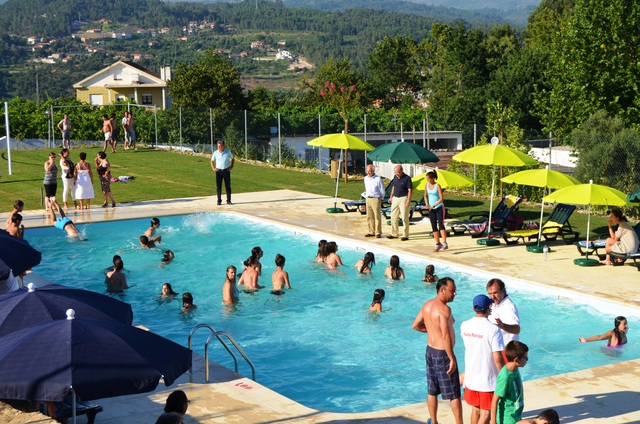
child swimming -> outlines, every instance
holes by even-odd
[[[438,281],[438,277],[435,273],[435,269],[434,265],[430,264],[426,266],[425,271],[425,275],[422,281],[428,283],[428,284],[433,283]]]
[[[382,289],[377,289],[374,291],[373,300],[369,310],[372,312],[382,312],[382,301],[384,300],[385,296],[385,291]]]
[[[358,271],[358,273],[362,274],[367,273],[371,273],[371,268],[375,263],[375,255],[371,252],[366,252],[363,259],[359,260],[355,265],[355,267]]]
[[[586,337],[580,337],[579,340],[582,343],[603,340],[608,340],[607,347],[620,347],[627,343],[627,338],[626,334],[629,328],[628,326],[627,319],[623,316],[617,316],[614,321],[614,328],[601,335],[597,335],[585,338]]]
[[[284,289],[285,285],[287,289],[291,289],[289,281],[288,272],[284,271],[285,257],[278,253],[275,258],[276,270],[272,274],[272,289],[271,294],[277,295],[281,295],[285,293]]]

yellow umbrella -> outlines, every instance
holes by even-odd
[[[543,198],[543,201],[550,202],[558,202],[588,206],[588,218],[586,242],[586,246],[589,246],[590,219],[591,205],[618,206],[628,206],[629,204],[626,194],[614,188],[596,184],[591,181],[587,184],[580,184],[563,188]],[[591,266],[598,265],[599,261],[588,258],[588,250],[584,258],[579,258],[574,260],[574,264],[582,266]]]
[[[487,239],[481,239],[476,242],[479,244],[494,245],[500,242],[490,238],[492,213],[495,182],[495,166],[507,166],[516,167],[538,165],[537,161],[526,154],[515,149],[501,145],[481,145],[466,150],[453,156],[452,159],[461,162],[479,165],[490,165],[493,167],[492,172],[492,181],[490,202],[489,219],[487,227],[488,231]]]
[[[472,185],[476,182],[474,180],[461,174],[452,171],[440,170],[436,168],[438,184],[443,188],[468,186]],[[426,175],[428,173],[423,173],[412,178],[412,185],[415,190],[425,190],[427,182]]]
[[[521,171],[505,177],[500,180],[506,183],[537,187],[556,188],[561,188],[570,186],[580,184],[578,180],[561,172],[550,170],[548,166],[544,169],[534,169]],[[540,219],[538,240],[536,246],[527,246],[527,250],[532,252],[541,253],[540,244],[542,234],[542,230],[544,207],[544,201],[542,201]]]
[[[337,208],[337,203],[338,187],[340,176],[340,170],[343,159],[343,151],[351,149],[352,150],[370,151],[374,149],[374,147],[365,141],[357,137],[348,134],[341,133],[329,134],[310,140],[306,143],[309,145],[327,148],[340,149],[340,159],[338,169],[338,175],[336,181],[336,185],[334,201],[334,208],[327,208],[327,213],[338,213],[345,211],[341,208]]]

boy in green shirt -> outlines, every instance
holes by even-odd
[[[528,363],[528,348],[524,343],[514,340],[507,344],[504,351],[507,359],[507,363],[498,374],[496,385],[492,401],[491,414],[491,424],[514,424],[522,419],[522,414],[524,407],[524,396],[522,380],[518,368],[523,367]]]

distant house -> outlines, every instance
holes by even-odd
[[[260,41],[253,41],[251,44],[251,49],[260,49],[264,48],[264,44]]]
[[[170,104],[167,91],[167,80],[170,80],[170,69],[164,68],[161,76],[131,61],[120,60],[115,63],[73,85],[78,100],[95,105],[106,105],[121,101],[129,101],[144,105],[154,106],[164,109],[168,108]]]
[[[35,45],[38,41],[39,40],[38,37],[34,36],[31,36],[27,38],[27,44],[31,45]]]

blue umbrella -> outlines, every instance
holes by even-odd
[[[28,288],[23,288],[7,294],[0,295],[0,337],[15,331],[34,325],[66,318],[66,311],[71,308],[84,318],[114,320],[126,325],[131,325],[133,318],[132,308],[129,304],[105,295],[86,290],[69,288],[61,285],[53,284],[35,289],[33,283],[29,283]]]
[[[10,235],[5,231],[0,231],[0,258],[13,270],[13,274],[17,276],[37,265],[41,262],[41,253],[35,249],[25,240]]]
[[[192,351],[151,332],[109,320],[73,319],[74,311],[69,309],[69,318],[32,326],[0,338],[0,399],[60,401],[72,393],[83,400],[90,400],[153,391],[163,376],[165,385],[169,386],[181,375],[188,371],[192,363]]]

